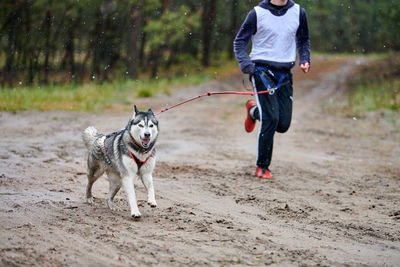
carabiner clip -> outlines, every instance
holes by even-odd
[[[270,90],[269,88],[269,95],[272,95],[270,96],[274,95],[275,91],[275,88],[271,88]]]

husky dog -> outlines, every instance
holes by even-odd
[[[156,163],[155,150],[154,146],[158,136],[158,122],[154,114],[150,108],[147,112],[140,112],[135,105],[132,118],[123,130],[107,135],[99,134],[95,128],[91,126],[84,130],[83,135],[83,141],[88,149],[87,170],[88,183],[86,190],[86,197],[89,204],[93,203],[92,191],[92,187],[94,183],[103,173],[107,173],[109,180],[109,192],[107,198],[107,205],[112,210],[119,209],[113,201],[114,197],[122,185],[126,193],[130,208],[132,217],[137,218],[141,217],[137,204],[134,184],[137,178],[140,177],[147,191],[147,202],[152,207],[157,207],[154,191],[152,173]]]

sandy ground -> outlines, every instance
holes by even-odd
[[[84,150],[80,132],[89,125],[94,125],[102,132],[109,133],[124,127],[131,114],[127,112],[108,112],[104,114],[90,114],[71,112],[43,112],[32,111],[16,114],[0,113],[0,266],[38,265],[43,266],[118,266],[169,265],[176,266],[199,265],[267,265],[400,266],[400,137],[398,120],[383,119],[379,114],[370,114],[364,118],[340,116],[328,110],[339,102],[345,79],[358,64],[366,64],[364,59],[319,59],[313,62],[313,71],[308,75],[295,74],[295,99],[294,116],[290,132],[277,135],[271,169],[275,176],[272,181],[260,180],[254,177],[257,142],[257,130],[249,135],[243,130],[245,96],[215,96],[203,99],[167,112],[159,116],[161,131],[157,149],[158,161],[154,176],[158,208],[152,209],[145,204],[145,190],[141,183],[136,186],[142,217],[138,222],[130,218],[126,198],[122,190],[116,195],[116,203],[125,210],[116,213],[107,209],[105,202],[108,185],[107,178],[101,178],[94,186],[95,203],[89,206],[84,200],[86,182]],[[172,96],[161,95],[153,99],[135,101],[141,109],[152,107],[154,111],[209,90],[244,90],[242,82],[245,77],[239,74],[229,79],[211,82],[205,85],[175,90]]]

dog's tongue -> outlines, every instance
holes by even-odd
[[[143,138],[145,139],[141,139],[143,145],[148,145],[148,144],[150,140],[149,138]]]

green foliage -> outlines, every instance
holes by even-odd
[[[386,109],[400,111],[400,55],[391,55],[387,58],[378,60],[365,68],[361,69],[360,73],[353,78],[349,83],[350,91],[348,94],[348,98],[349,106],[357,113],[368,111],[384,110]]]
[[[360,53],[400,51],[400,39],[396,37],[400,26],[400,0],[383,1],[375,0],[356,1],[348,0],[337,1],[333,0],[297,0],[307,11],[313,49],[320,51],[331,52],[353,52]]]
[[[177,44],[182,44],[187,37],[192,34],[193,31],[197,31],[200,26],[199,21],[200,15],[199,13],[191,14],[191,13],[188,7],[183,5],[176,12],[168,11],[163,14],[160,19],[150,21],[144,29],[150,36],[148,46],[149,44],[149,48],[156,48],[160,46],[166,46],[168,45],[173,46]]]
[[[349,93],[349,103],[351,107],[361,112],[368,111],[385,110],[383,109],[396,110],[400,110],[400,80],[396,80],[394,81],[385,81],[372,83],[366,86],[361,85],[357,86],[354,90]]]
[[[183,75],[169,76],[169,78],[133,80],[106,82],[101,84],[91,83],[80,85],[62,85],[40,86],[17,86],[14,88],[0,88],[0,111],[16,112],[24,110],[30,110],[34,109],[42,111],[51,110],[55,110],[97,112],[105,109],[112,108],[114,104],[130,107],[138,98],[145,97],[151,97],[159,93],[169,94],[170,90],[184,86],[191,85],[197,85],[218,77],[216,74],[222,72],[236,68],[236,62],[226,62],[226,64],[222,64],[220,68],[213,67],[200,72],[187,75]]]
[[[137,94],[139,98],[140,97],[145,98],[152,97],[153,95],[153,91],[149,88],[143,88],[139,90]]]
[[[69,0],[63,1],[47,0],[2,0],[0,4],[0,84],[11,87],[21,81],[23,84],[84,83],[89,81],[104,82],[125,77],[132,61],[139,67],[138,74],[157,73],[157,69],[173,69],[173,65],[191,62],[194,72],[206,52],[203,49],[210,40],[211,63],[227,57],[233,58],[232,42],[247,14],[261,0],[215,0],[217,10],[207,11],[216,14],[215,23],[207,36],[203,36],[205,20],[201,20],[201,15],[206,9],[208,1],[166,0]],[[398,33],[400,22],[400,0],[381,1],[375,0],[356,1],[348,0],[295,0],[307,11],[313,51],[345,53],[362,53],[400,51],[400,40]],[[133,54],[128,53],[131,47],[137,48]],[[133,24],[132,19],[136,14],[139,19]],[[132,35],[132,29],[137,29],[136,33]]]

